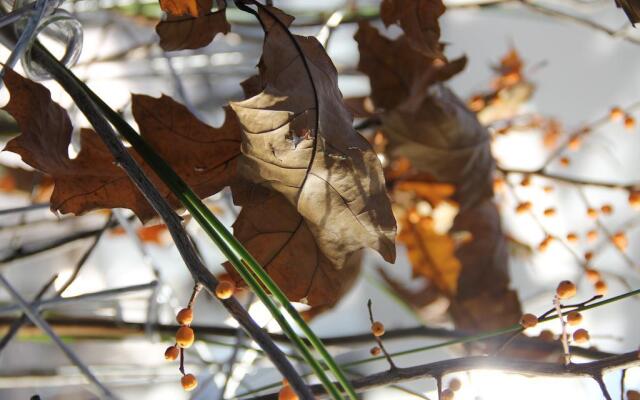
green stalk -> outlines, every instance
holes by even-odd
[[[211,212],[191,189],[136,131],[69,70],[65,66],[58,64],[65,74],[76,82],[91,98],[108,119],[127,140],[135,150],[163,181],[186,208],[238,272],[243,279],[266,306],[286,334],[294,343],[302,355],[334,399],[343,399],[334,383],[326,374],[324,369],[313,356],[304,341],[298,336],[272,300],[260,284],[264,285],[296,323],[316,350],[352,400],[358,400],[355,391],[340,368],[319,339],[302,318],[288,300],[286,296],[256,260]]]
[[[468,343],[483,340],[510,333],[519,332],[525,330],[519,323],[514,325],[496,330],[445,341],[431,345],[414,348],[389,354],[392,357],[397,357],[454,345]],[[562,312],[563,317],[573,311],[584,311],[602,306],[622,300],[633,296],[640,295],[640,288],[602,301],[590,303],[573,309]],[[384,359],[386,356],[376,356],[340,364],[341,367],[347,368],[376,361]],[[273,383],[256,388],[238,395],[238,397],[243,399],[260,392],[278,387],[280,383]],[[539,322],[547,322],[559,318],[558,315],[553,314],[539,320]]]

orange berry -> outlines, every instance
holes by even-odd
[[[635,120],[632,116],[628,115],[626,115],[624,121],[624,126],[627,131],[632,131],[635,127]]]
[[[505,180],[504,179],[500,177],[495,177],[493,183],[493,188],[495,192],[500,193],[504,191],[505,184]]]
[[[177,359],[180,353],[180,350],[175,346],[169,346],[166,350],[164,354],[165,360],[172,361]]]
[[[597,282],[601,280],[601,275],[598,271],[594,269],[589,268],[585,270],[587,280],[595,284]]]
[[[624,113],[621,108],[617,107],[613,107],[610,111],[610,115],[609,116],[611,121],[617,121],[623,118]]]
[[[555,340],[555,336],[551,330],[545,329],[540,332],[538,337],[542,340],[545,341],[551,341]]]
[[[570,165],[570,161],[569,157],[563,156],[565,157],[561,157],[559,161],[560,161],[560,164],[564,167],[568,167]]]
[[[454,392],[450,389],[444,389],[440,394],[440,400],[453,400],[454,398]]]
[[[598,232],[595,230],[591,230],[587,232],[587,240],[590,242],[594,242],[598,237]]]
[[[278,395],[278,400],[298,400],[298,397],[294,390],[288,385],[284,385],[281,389]]]
[[[195,389],[197,387],[198,383],[196,377],[192,374],[186,374],[181,378],[181,382],[182,386],[185,391],[191,391]]]
[[[631,191],[629,194],[628,201],[631,206],[635,209],[640,209],[640,191]]]
[[[606,204],[602,206],[601,205],[601,210],[603,214],[608,215],[612,214],[613,212],[613,208],[610,204]]]
[[[531,176],[529,175],[525,175],[522,179],[520,183],[521,186],[526,187],[530,186],[531,182]]]
[[[195,339],[194,331],[189,327],[183,326],[178,329],[176,336],[176,342],[179,347],[184,348],[189,348],[193,343]]]
[[[592,208],[588,208],[587,211],[587,216],[590,218],[594,219],[598,217],[598,213],[596,209]]]
[[[516,211],[517,214],[521,214],[531,210],[532,206],[531,202],[527,201],[526,201],[518,204],[515,211]]]
[[[581,140],[579,136],[576,135],[571,138],[568,144],[568,148],[571,150],[575,150],[574,151],[579,149],[581,144]]]
[[[640,392],[633,390],[629,390],[626,392],[627,400],[640,400]]]
[[[588,342],[590,338],[589,334],[587,330],[581,328],[581,329],[576,330],[573,334],[573,339],[575,343],[583,343]]]
[[[582,322],[583,317],[580,313],[576,311],[571,311],[566,317],[567,322],[568,324],[573,326],[578,325]]]
[[[383,324],[382,323],[378,321],[374,321],[372,325],[371,326],[371,331],[374,336],[378,337],[383,336],[385,332],[385,328]]]
[[[528,313],[522,316],[520,320],[520,325],[524,328],[531,328],[536,326],[538,322],[538,318],[535,315]]]
[[[559,299],[568,299],[576,295],[577,289],[574,283],[570,282],[572,281],[564,280],[566,281],[561,281],[556,290],[556,293]]]
[[[578,241],[578,237],[577,234],[570,232],[572,233],[568,233],[566,237],[566,240],[571,243],[575,243]]]
[[[606,295],[608,290],[608,287],[605,281],[599,280],[594,284],[594,288],[597,295]]]
[[[381,350],[380,347],[376,346],[375,346],[370,349],[370,354],[373,356],[377,356],[381,354]]]
[[[228,280],[222,280],[217,284],[215,292],[217,297],[222,300],[230,298],[234,294],[235,290],[235,285],[232,281]]]
[[[193,320],[193,310],[190,308],[182,308],[178,313],[176,319],[179,324],[184,325],[190,325]]]
[[[455,392],[460,390],[462,386],[462,385],[461,381],[457,378],[454,378],[450,380],[448,385],[449,389],[450,389]]]
[[[613,244],[618,248],[623,251],[627,248],[628,244],[628,240],[625,233],[623,232],[618,232],[613,235],[612,240]]]
[[[547,217],[551,217],[556,215],[556,212],[555,208],[548,208],[544,210],[543,214]]]
[[[547,251],[546,250],[553,240],[554,240],[552,236],[548,236],[543,239],[538,246],[538,250],[541,252]]]
[[[550,193],[554,191],[554,187],[553,186],[547,185],[548,186],[544,186],[543,191],[546,193]]]
[[[593,258],[594,254],[592,251],[588,251],[584,253],[584,257],[586,261],[590,261]]]

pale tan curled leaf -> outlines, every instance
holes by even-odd
[[[382,0],[380,15],[382,20],[387,27],[392,24],[397,24],[403,29],[412,47],[424,54],[433,58],[439,58],[441,55],[441,47],[439,42],[440,36],[440,30],[438,19],[445,11],[445,7],[442,0]]]
[[[26,163],[53,177],[54,189],[51,199],[51,208],[62,213],[80,214],[100,208],[130,208],[143,220],[149,220],[155,213],[144,197],[132,183],[122,169],[115,165],[112,156],[95,132],[83,128],[80,135],[81,149],[76,158],[71,159],[67,153],[73,129],[66,110],[51,100],[50,92],[42,85],[24,78],[9,69],[3,78],[11,97],[5,108],[16,120],[21,130],[21,134],[9,142],[4,150],[19,154]],[[157,99],[145,96],[133,96],[134,114],[145,139],[191,185],[201,197],[207,197],[221,190],[235,178],[235,163],[239,153],[239,126],[232,113],[228,112],[227,119],[221,128],[212,128],[199,121],[183,106],[167,97]],[[179,203],[169,190],[134,151],[130,153],[139,162],[152,181],[172,205],[177,207]]]
[[[449,62],[439,59],[435,62],[433,57],[428,56],[415,50],[410,46],[408,38],[404,35],[392,40],[381,35],[378,30],[366,22],[360,22],[359,28],[354,37],[358,44],[360,56],[358,69],[370,77],[371,87],[371,96],[376,106],[389,110],[393,109],[405,101],[417,90],[426,90],[433,83],[447,80],[465,68],[467,60],[465,56]]]
[[[344,105],[337,83],[337,71],[320,43],[314,37],[290,36],[284,27],[288,22],[279,23],[261,8],[260,18],[267,30],[260,67],[259,81],[263,89],[260,93],[244,101],[230,103],[243,125],[242,159],[239,164],[239,174],[251,182],[266,186],[282,194],[304,218],[320,249],[337,268],[341,268],[350,254],[364,247],[375,249],[387,260],[393,261],[395,257],[395,223],[386,191],[380,162],[368,142],[352,128],[352,117]]]
[[[234,234],[260,263],[290,300],[307,304],[313,308],[314,315],[334,306],[338,300],[344,296],[354,283],[360,271],[359,257],[354,253],[342,269],[336,269],[328,258],[323,254],[311,232],[307,222],[281,194],[257,185],[248,183],[233,186],[234,202],[243,207],[233,226]],[[226,263],[225,267],[230,275],[240,284],[241,279],[233,267]]]

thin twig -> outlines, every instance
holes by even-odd
[[[29,304],[4,277],[0,272],[0,283],[9,293],[14,300],[18,302],[23,311],[35,325],[46,333],[51,339],[82,372],[92,384],[99,388],[102,393],[108,398],[116,398],[112,392],[97,379],[91,371],[79,358],[60,338],[52,329],[38,314]]]
[[[393,360],[386,349],[380,337],[373,334],[372,335],[378,346],[381,349],[389,364],[391,369],[397,368]],[[372,307],[372,301],[370,298],[367,303],[368,311],[371,325],[373,326],[375,321],[373,316]]]

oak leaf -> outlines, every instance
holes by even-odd
[[[233,226],[234,234],[274,280],[290,300],[307,304],[313,308],[314,315],[332,307],[353,285],[360,271],[360,264],[357,256],[351,256],[342,269],[336,269],[333,264],[323,253],[311,232],[308,224],[284,196],[276,192],[257,185],[245,183],[233,186],[234,203],[243,207]],[[224,269],[241,285],[241,278],[227,262]]]
[[[173,51],[187,49],[197,49],[206,46],[211,43],[218,33],[227,34],[230,30],[230,26],[226,19],[226,8],[221,8],[215,12],[211,12],[212,4],[212,0],[198,0],[197,3],[193,0],[187,1],[190,10],[186,16],[181,13],[170,13],[165,20],[159,22],[156,28],[156,32],[160,38],[160,45],[163,50],[168,51]],[[192,7],[194,12],[190,11]]]
[[[263,90],[249,99],[231,104],[243,127],[242,158],[239,163],[239,174],[251,182],[262,185],[282,194],[302,217],[322,252],[337,269],[343,267],[350,254],[366,247],[375,248],[388,262],[395,259],[395,224],[386,190],[380,162],[368,142],[352,128],[352,117],[345,106],[337,84],[337,72],[321,44],[314,38],[288,34],[286,27],[291,20],[282,21],[273,8],[260,8],[260,17],[266,31],[259,77],[252,82]]]
[[[9,69],[5,74],[4,81],[10,93],[10,100],[4,109],[16,119],[22,133],[10,141],[4,149],[19,154],[27,164],[53,177],[55,187],[51,199],[51,209],[65,213],[81,214],[95,209],[124,207],[131,209],[143,220],[148,220],[155,215],[154,211],[123,171],[114,163],[111,155],[96,133],[87,129],[82,129],[80,134],[81,150],[75,158],[69,158],[68,150],[73,128],[66,110],[51,100],[50,93],[44,86],[24,78]],[[226,123],[220,128],[212,128],[197,120],[185,107],[165,96],[159,99],[143,96],[133,96],[133,111],[143,135],[152,147],[176,169],[201,197],[207,197],[219,191],[234,178],[236,160],[239,154],[239,126],[228,110]],[[133,156],[172,205],[178,206],[179,202],[133,151]]]
[[[422,53],[432,58],[439,58],[441,55],[441,46],[439,42],[440,36],[440,30],[438,19],[445,11],[445,7],[442,0],[384,0],[381,4],[380,15],[383,22],[387,27],[392,24],[397,24],[402,28],[406,35],[411,46]]]

